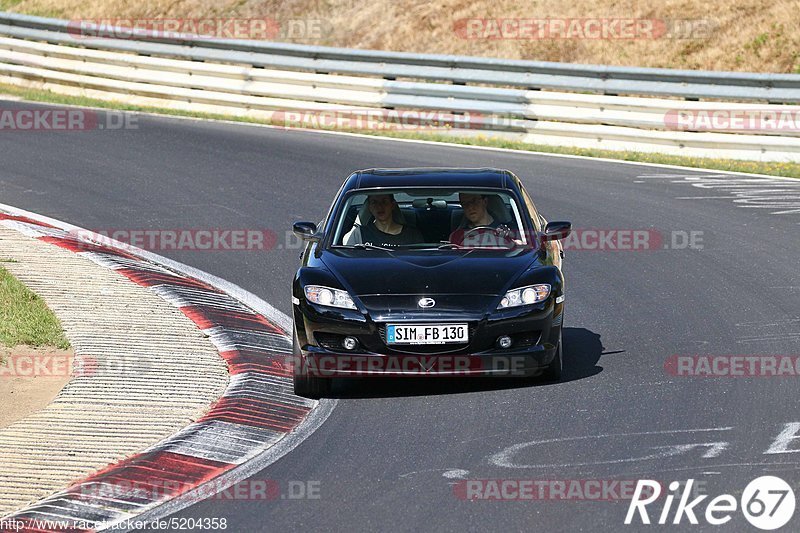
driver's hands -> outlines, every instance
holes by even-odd
[[[495,228],[495,232],[498,236],[508,240],[513,240],[513,232],[506,224],[502,224]]]
[[[517,242],[514,239],[513,231],[505,225],[501,225],[496,228],[485,226],[480,226],[469,229],[457,229],[451,234],[449,239],[451,243],[470,248],[508,248]]]

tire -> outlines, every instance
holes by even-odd
[[[320,378],[309,376],[305,368],[294,368],[293,375],[293,388],[296,395],[314,399],[318,399],[330,393],[331,387],[331,379]],[[293,352],[295,364],[300,364],[301,360],[301,353],[296,334],[293,334]]]
[[[555,358],[545,370],[541,376],[544,381],[551,382],[557,382],[561,380],[563,365],[563,346],[561,329],[559,329],[559,335]]]

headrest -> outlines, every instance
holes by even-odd
[[[424,198],[417,198],[412,201],[412,206],[417,209],[427,208],[440,209],[447,209],[447,202],[444,200],[436,200]]]
[[[491,195],[486,195],[488,201],[487,204],[487,210],[493,218],[505,224],[509,223],[512,219],[511,214],[503,201],[499,195],[489,194]]]

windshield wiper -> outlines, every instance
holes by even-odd
[[[455,243],[450,242],[446,242],[437,247],[437,249],[462,249],[467,248],[463,246]]]

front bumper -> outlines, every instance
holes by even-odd
[[[294,318],[300,353],[295,354],[295,372],[313,377],[400,376],[416,377],[425,376],[435,377],[482,376],[525,377],[539,374],[552,363],[556,354],[563,313],[564,303],[556,304],[553,296],[541,304],[483,315],[464,316],[456,315],[419,318],[408,313],[382,317],[379,322],[357,311],[326,308],[313,305],[302,299],[294,308]],[[461,323],[468,322],[470,334],[469,343],[464,345],[386,345],[384,332],[386,324]],[[346,336],[357,337],[359,344],[355,350],[345,350],[337,340]],[[495,342],[502,335],[510,335],[514,342],[510,348],[500,349]]]

